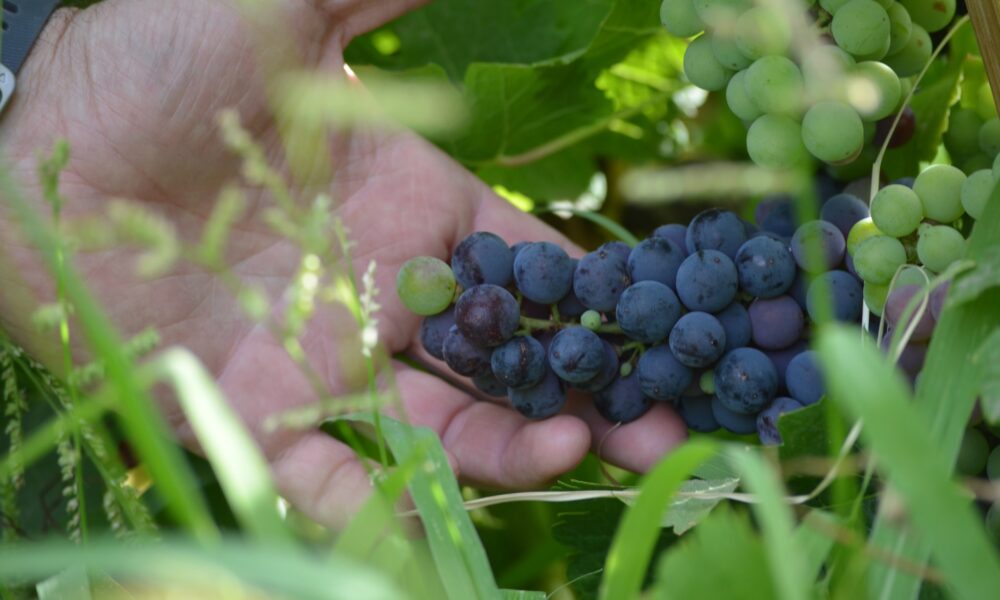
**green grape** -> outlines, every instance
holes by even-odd
[[[849,73],[846,89],[848,103],[855,109],[862,118],[868,121],[878,121],[892,114],[899,104],[901,97],[901,87],[899,79],[893,70],[883,63],[875,61],[865,61],[857,64]]]
[[[872,313],[880,317],[882,316],[889,290],[889,284],[876,284],[868,282],[864,282],[863,287],[863,296],[864,302],[869,308]]]
[[[955,16],[956,4],[955,0],[901,0],[901,4],[905,7],[910,14],[912,21],[932,33],[945,28]]]
[[[969,156],[979,152],[979,132],[984,122],[973,109],[960,108],[956,105],[949,112],[948,126],[943,138],[944,144],[950,155],[954,158]]]
[[[766,56],[755,61],[747,70],[744,80],[749,98],[765,113],[772,114],[793,115],[801,108],[804,85],[801,73],[796,65],[788,58],[781,56]]]
[[[992,193],[995,183],[992,171],[987,168],[973,172],[965,181],[961,189],[961,200],[964,210],[974,219],[979,219]]]
[[[749,8],[751,0],[693,0],[694,9],[702,22],[710,28],[731,26],[741,14]]]
[[[948,165],[937,164],[929,167],[919,174],[914,182],[913,189],[921,200],[925,217],[939,222],[946,223],[954,221],[964,213],[961,202],[961,188],[966,179],[965,174],[958,168]]]
[[[802,59],[802,71],[809,103],[813,103],[825,99],[842,99],[843,80],[845,76],[855,65],[855,60],[850,54],[833,44],[823,44],[807,49]]]
[[[696,35],[704,30],[705,26],[699,17],[695,9],[693,0],[663,0],[660,11],[661,22],[672,35],[685,38]]]
[[[970,156],[963,157],[959,157],[959,162],[955,164],[965,173],[970,173],[985,169],[991,169],[993,161],[991,157],[982,152],[978,152]]]
[[[864,133],[863,144],[867,146],[868,145],[872,144],[876,133],[876,124],[871,121],[863,121]]]
[[[913,285],[921,287],[927,286],[932,275],[926,273],[925,269],[916,265],[906,265],[895,277],[896,281],[895,286],[900,287],[906,285]]]
[[[889,283],[899,267],[905,264],[907,259],[905,248],[899,240],[885,235],[876,235],[866,240],[859,245],[853,255],[854,266],[858,276],[866,282],[885,285]]]
[[[745,80],[746,71],[744,70],[736,73],[731,79],[726,88],[726,97],[727,103],[732,112],[739,118],[746,121],[753,121],[762,114],[760,110],[752,101],[746,91]]]
[[[973,477],[981,473],[986,466],[990,451],[988,442],[985,437],[979,430],[972,428],[967,428],[963,436],[956,463],[956,473],[963,475]]]
[[[755,7],[742,14],[736,23],[735,40],[738,47],[745,56],[751,59],[758,59],[764,56],[785,54],[791,43],[791,28],[785,16],[771,8],[763,7]]]
[[[981,118],[985,120],[998,116],[996,104],[990,87],[988,81],[983,81],[977,88],[974,95],[975,103],[975,109]]]
[[[987,463],[987,475],[990,481],[995,482],[1000,481],[1000,446],[997,446],[990,452]]]
[[[755,120],[747,132],[747,148],[750,158],[758,165],[769,168],[782,169],[792,168],[803,163],[806,157],[806,151],[802,141],[801,127],[797,122],[787,117],[776,115],[764,115]]]
[[[1000,118],[995,117],[986,121],[980,128],[978,132],[978,144],[980,149],[992,159],[1000,153]]]
[[[819,0],[820,5],[824,10],[833,15],[837,12],[837,10],[846,4],[850,0]]]
[[[691,42],[688,46],[683,59],[684,71],[691,83],[698,87],[710,91],[716,91],[724,88],[733,74],[731,70],[726,69],[718,60],[713,52],[711,38],[708,34],[704,34]]]
[[[883,188],[877,192],[871,203],[871,217],[877,228],[887,235],[899,238],[904,237],[916,231],[923,218],[923,211],[920,199],[913,190],[903,185],[893,184]]]
[[[835,40],[840,47],[855,56],[869,56],[882,51],[883,56],[888,51],[890,32],[889,17],[884,8],[872,0],[851,0],[836,11],[832,20],[831,29]]]
[[[924,29],[914,22],[910,39],[900,50],[886,57],[883,62],[893,69],[899,77],[907,77],[918,74],[929,61],[933,50],[932,42],[929,33]]]
[[[736,71],[744,69],[750,65],[752,60],[746,57],[739,48],[735,39],[730,35],[725,35],[720,32],[717,32],[711,36],[712,44],[712,48],[716,58],[725,68]]]
[[[858,155],[863,144],[864,133],[861,119],[851,107],[841,102],[833,101],[822,101],[811,107],[807,112],[802,123],[802,135],[804,144],[813,156],[828,163],[847,163]]]
[[[443,312],[450,305],[455,293],[456,281],[452,270],[448,264],[434,257],[421,256],[410,259],[403,265],[398,273],[396,283],[398,296],[410,311],[419,315],[428,316]]]
[[[716,389],[714,375],[714,371],[710,369],[702,373],[699,379],[699,386],[703,393],[709,395],[715,394]]]
[[[890,20],[890,47],[888,53],[890,55],[897,53],[908,43],[912,36],[913,30],[911,18],[908,11],[898,2],[892,2],[887,8],[887,13]]]
[[[857,249],[862,243],[870,238],[884,234],[879,230],[870,217],[867,217],[857,222],[850,230],[847,237],[847,250],[853,256]]]
[[[600,313],[594,310],[587,310],[581,315],[580,320],[581,325],[586,328],[592,330],[596,330],[600,328],[602,324],[602,319]]]
[[[917,254],[920,262],[930,270],[936,273],[941,273],[950,265],[963,256],[966,244],[965,238],[954,228],[944,225],[936,225],[921,229],[917,244]]]

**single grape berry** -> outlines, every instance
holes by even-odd
[[[535,242],[526,245],[518,253],[514,263],[514,278],[517,286],[525,298],[541,304],[555,304],[571,290],[575,266],[572,260],[562,248],[550,242]]]
[[[602,324],[602,318],[599,312],[592,310],[587,310],[580,316],[580,325],[592,331],[598,330]]]
[[[527,336],[518,336],[494,349],[491,356],[491,367],[494,376],[507,387],[514,388],[530,387],[538,383],[545,374],[546,366],[546,353],[541,343],[533,337]]]
[[[607,420],[613,423],[627,423],[635,420],[647,412],[651,405],[650,401],[642,392],[637,376],[633,375],[626,377],[618,377],[612,383],[596,394],[595,405],[599,413]]]
[[[777,350],[765,350],[764,353],[771,361],[776,371],[778,378],[779,388],[786,387],[786,371],[788,365],[794,357],[808,349],[808,345],[804,340],[800,340],[788,348]]]
[[[450,369],[459,375],[472,377],[491,374],[491,351],[472,342],[461,333],[457,326],[452,326],[445,337],[442,346],[442,354],[444,360]]]
[[[700,250],[718,250],[730,258],[734,257],[737,251],[746,239],[746,233],[744,225],[737,215],[731,211],[716,209],[707,209],[694,217],[688,227],[686,234],[686,246],[689,253],[694,253]]]
[[[689,367],[696,368],[706,367],[714,363],[722,354],[726,348],[725,332],[720,322],[710,314],[702,312],[690,312],[679,319],[674,326],[669,335],[669,348],[679,362]]]
[[[748,345],[752,338],[752,327],[748,312],[741,302],[736,301],[714,315],[722,326],[725,333],[726,342],[725,351],[731,350]]]
[[[810,405],[819,401],[826,393],[825,384],[819,366],[816,353],[812,351],[804,351],[794,356],[788,364],[785,373],[785,384],[791,396],[804,406]]]
[[[520,389],[510,389],[508,395],[511,405],[521,414],[527,418],[535,420],[548,418],[557,414],[566,403],[566,393],[562,381],[551,370],[547,369],[545,375],[538,383],[531,387]]]
[[[840,230],[833,224],[819,219],[802,224],[796,231],[791,240],[791,251],[798,265],[804,270],[815,273],[826,271],[834,268],[842,262],[846,249],[846,242]],[[818,256],[812,256],[813,252],[818,250]],[[812,261],[817,258],[817,262]]]
[[[630,286],[621,294],[616,310],[616,319],[623,332],[632,339],[644,343],[654,343],[665,339],[680,316],[681,305],[673,291],[664,284],[654,281],[641,281]]]
[[[735,299],[738,289],[738,273],[735,265],[730,258],[721,252],[713,250],[700,250],[687,257],[679,268],[677,278],[677,295],[688,309],[712,313],[723,309]]]
[[[807,308],[810,318],[818,323],[820,317],[821,293],[826,293],[828,300],[828,308],[832,310],[832,317],[838,321],[847,322],[858,322],[862,311],[863,293],[862,286],[855,277],[846,271],[834,270],[820,275],[810,284],[807,297]]]
[[[869,216],[868,206],[860,198],[848,193],[840,193],[829,198],[823,205],[820,212],[821,220],[831,223],[840,230],[845,239],[854,225],[859,221]]]
[[[686,257],[688,253],[686,247],[686,236],[687,226],[680,224],[667,224],[656,228],[653,233],[653,237],[658,237],[667,239],[674,243],[677,248],[681,250],[683,255]]]
[[[719,362],[715,369],[716,395],[725,407],[731,411],[749,415],[759,412],[774,398],[778,387],[778,378],[774,366],[768,357],[758,350],[750,348],[740,348],[727,353]]]
[[[739,435],[747,435],[755,433],[757,430],[756,419],[755,415],[742,413],[731,410],[719,396],[714,396],[711,401],[711,407],[714,418],[719,425],[731,433]]]
[[[435,315],[445,310],[451,303],[455,293],[456,283],[452,270],[445,262],[433,257],[422,256],[408,260],[401,268],[397,275],[396,284],[398,296],[410,311],[422,316]]]
[[[642,355],[637,363],[636,372],[640,386],[644,394],[653,399],[663,401],[672,401],[677,399],[692,382],[693,378],[692,370],[677,360],[669,348],[665,345],[659,345],[648,349]]]
[[[520,320],[520,308],[515,298],[504,288],[490,284],[481,284],[464,291],[456,303],[455,314],[456,325],[465,337],[475,344],[485,347],[494,347],[511,338],[518,327]]]
[[[689,429],[701,433],[710,433],[719,429],[720,425],[714,415],[712,408],[712,396],[701,396],[689,397],[685,396],[680,398],[677,407],[678,413]]]
[[[439,360],[444,360],[443,349],[444,340],[450,329],[455,324],[454,307],[452,307],[447,310],[439,314],[425,318],[421,324],[420,337],[421,345],[430,355]]]
[[[550,366],[560,378],[569,383],[584,383],[598,375],[601,371],[605,361],[604,349],[601,338],[591,331],[582,327],[569,327],[556,334],[551,343],[548,350],[548,361]]]
[[[740,287],[750,295],[763,298],[770,298],[784,294],[791,286],[795,279],[797,270],[795,260],[785,244],[769,237],[759,236],[747,240],[736,253],[735,262],[737,268]]]
[[[804,319],[801,309],[796,301],[789,296],[785,295],[774,298],[768,299],[758,299],[751,303],[748,309],[753,341],[759,348],[774,350],[788,347],[797,341],[801,336],[804,325]]]
[[[688,254],[667,238],[654,236],[643,241],[631,250],[627,263],[628,271],[632,283],[643,281],[657,281],[673,288],[675,284],[677,271]]]
[[[578,390],[589,393],[595,393],[605,388],[619,375],[620,369],[619,359],[615,349],[611,344],[606,341],[602,340],[604,355],[602,370],[593,378],[582,383],[575,383],[571,386]]]
[[[455,249],[451,259],[451,266],[456,280],[465,289],[486,283],[503,287],[509,284],[513,275],[513,255],[509,246],[498,236],[489,232],[475,232],[462,240]]]
[[[888,294],[884,309],[884,316],[886,323],[894,328],[901,327],[908,328],[915,323],[910,339],[914,341],[922,341],[930,339],[935,325],[935,320],[930,307],[930,298],[926,299],[927,305],[920,311],[922,301],[919,296],[924,289],[923,285],[908,284],[895,287]],[[914,305],[906,321],[902,322],[903,316],[912,301]],[[921,315],[919,319],[914,318],[917,314]]]
[[[578,299],[587,308],[603,312],[613,311],[623,291],[631,282],[627,270],[627,259],[631,249],[626,245],[624,254],[618,245],[606,244],[580,258],[574,274],[573,289]]]

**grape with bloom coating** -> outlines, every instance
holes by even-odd
[[[901,0],[901,4],[907,9],[913,21],[932,33],[945,28],[955,16],[956,6],[955,0]]]
[[[870,217],[858,221],[851,229],[847,237],[846,243],[848,252],[853,256],[859,245],[870,238],[879,235],[885,235],[877,227]]]
[[[586,308],[606,312],[614,310],[621,294],[630,282],[627,270],[627,258],[631,250],[626,244],[624,252],[613,244],[604,244],[596,250],[585,255],[578,261],[574,275],[573,290],[578,299]]]
[[[746,435],[755,433],[757,431],[756,422],[756,416],[753,414],[745,414],[731,410],[717,395],[711,399],[711,408],[716,422],[729,432],[739,435]]]
[[[559,413],[566,401],[566,393],[563,383],[551,369],[546,369],[545,375],[535,386],[519,389],[510,388],[508,395],[511,405],[521,414],[529,419],[535,420],[548,418]]]
[[[746,71],[745,69],[738,72],[732,77],[727,85],[726,92],[726,98],[727,104],[732,112],[739,118],[745,121],[752,121],[761,116],[762,112],[756,105],[750,97],[746,90],[745,79]]]
[[[840,230],[845,239],[854,225],[859,221],[869,216],[869,209],[865,202],[850,193],[840,193],[829,198],[821,207],[820,216],[821,220],[831,223]]]
[[[885,235],[876,235],[861,243],[853,255],[855,270],[864,281],[879,284],[888,284],[900,266],[906,263],[907,259],[905,248],[899,240]]]
[[[770,359],[758,350],[750,348],[740,348],[727,353],[719,362],[715,369],[716,394],[723,406],[731,411],[748,415],[756,414],[774,399],[778,385],[778,379],[776,371]]]
[[[902,4],[894,1],[887,7],[887,12],[890,22],[890,46],[888,54],[890,56],[902,50],[911,39],[913,32],[913,24],[910,14]]]
[[[857,322],[862,312],[863,293],[862,286],[855,277],[846,271],[834,270],[820,275],[809,286],[807,297],[807,308],[810,318],[815,322],[819,321],[820,312],[821,292],[825,290],[830,300],[828,305],[832,311],[832,317],[837,320],[845,322]]]
[[[748,312],[740,301],[735,301],[727,307],[714,315],[725,331],[726,341],[725,351],[731,350],[748,345],[752,338],[752,328]]]
[[[753,62],[747,69],[744,81],[748,95],[755,105],[767,114],[793,115],[800,109],[804,85],[802,75],[795,63],[783,56],[765,56]]]
[[[943,223],[951,222],[961,217],[964,211],[961,201],[961,190],[967,176],[959,169],[951,165],[935,164],[922,171],[916,178],[913,188],[922,203],[924,215],[928,218]]]
[[[701,212],[693,218],[687,228],[686,237],[686,244],[689,254],[702,250],[717,250],[732,258],[736,255],[737,251],[746,239],[746,232],[745,225],[735,213],[731,211],[716,209],[708,209]]]
[[[821,272],[834,268],[842,262],[846,248],[846,243],[839,229],[832,224],[821,220],[815,220],[803,224],[796,231],[791,240],[791,251],[796,261],[801,268],[809,272]],[[819,262],[815,263],[811,254],[815,248],[819,249]]]
[[[515,298],[504,288],[490,284],[483,284],[468,289],[459,297],[455,307],[455,322],[462,334],[473,343],[483,347],[493,347],[503,343],[512,337],[520,322],[520,308]]]
[[[747,151],[752,161],[763,167],[775,169],[788,169],[801,165],[807,158],[807,151],[803,143],[800,123],[788,117],[777,115],[765,114],[754,121],[747,133]]]
[[[890,41],[890,21],[885,9],[874,0],[850,0],[835,12],[831,25],[831,31],[838,45],[845,50],[855,56],[880,58],[887,53]]]
[[[572,290],[575,263],[562,248],[550,242],[532,242],[520,249],[513,263],[514,277],[517,287],[524,297],[539,304],[555,304]]]
[[[907,77],[918,74],[929,60],[933,51],[932,41],[927,31],[917,23],[913,23],[909,41],[899,50],[884,58],[883,61],[900,77]]]
[[[772,299],[758,299],[751,303],[748,310],[754,344],[762,349],[773,350],[789,347],[799,339],[802,333],[804,325],[804,319],[802,311],[797,302],[789,296],[780,296]]]
[[[687,38],[696,35],[705,29],[705,25],[698,16],[692,0],[663,0],[660,11],[661,22],[668,31],[675,36]]]
[[[561,379],[570,383],[583,383],[597,376],[601,371],[604,364],[604,350],[601,338],[593,332],[585,328],[576,326],[563,329],[553,338],[548,350],[548,362],[552,369]]]
[[[818,356],[815,351],[806,351],[797,355],[788,363],[785,376],[785,382],[791,396],[805,406],[818,402],[826,392],[825,385],[819,365]]]
[[[713,52],[721,65],[727,69],[735,72],[744,69],[750,65],[752,61],[743,54],[737,46],[735,39],[732,32],[721,30],[717,30],[711,37]]]
[[[454,250],[451,260],[451,266],[456,280],[465,290],[483,283],[492,284],[503,287],[509,284],[513,275],[513,254],[507,244],[496,234],[479,231],[471,234],[462,240]]]
[[[909,328],[918,312],[923,301],[918,295],[922,293],[923,285],[908,284],[894,287],[887,297],[884,310],[884,318],[887,324],[895,329],[901,326]],[[914,341],[924,341],[930,339],[932,333],[935,326],[935,320],[929,306],[929,298],[927,298],[928,305],[924,309],[919,319],[915,323],[910,339]],[[901,323],[903,316],[912,300],[914,303],[914,307],[905,323]],[[913,301],[916,296],[918,300]]]
[[[678,413],[689,429],[701,433],[710,433],[719,429],[720,425],[716,419],[712,410],[712,396],[686,396],[680,398],[677,408]]]
[[[812,106],[806,113],[802,123],[802,135],[804,144],[811,154],[822,161],[835,164],[848,162],[859,154],[864,142],[864,129],[861,119],[853,108],[839,101],[821,101]]]
[[[398,296],[409,310],[421,316],[435,315],[442,312],[450,305],[455,293],[456,283],[452,269],[441,260],[433,257],[422,256],[413,258],[404,263],[397,275],[396,284]]]
[[[713,316],[707,313],[695,311],[686,314],[677,321],[669,335],[669,348],[677,360],[688,367],[697,368],[704,368],[715,362],[722,354],[726,348],[725,330],[719,321]]]
[[[445,337],[442,346],[442,355],[445,362],[451,370],[460,375],[467,376],[484,376],[491,373],[491,351],[473,343],[461,333],[457,326],[452,326]]]
[[[685,306],[690,310],[698,310],[711,313],[723,309],[735,299],[738,289],[738,274],[734,263],[723,253],[713,250],[702,250],[690,255],[682,264],[678,271],[677,282],[677,294]]]
[[[634,374],[626,377],[619,377],[598,393],[595,398],[595,407],[604,418],[613,423],[628,423],[642,416],[651,406],[649,399],[644,395],[640,386],[638,377]]]
[[[421,322],[420,337],[421,345],[430,355],[439,360],[443,360],[443,343],[451,327],[455,325],[454,306],[439,314],[427,317]]]
[[[778,421],[780,416],[794,411],[804,407],[799,402],[791,398],[785,397],[778,397],[765,409],[758,414],[756,422],[758,434],[762,444],[767,445],[780,445],[782,441],[778,427]]]
[[[545,349],[537,339],[529,336],[518,336],[494,349],[491,355],[491,368],[494,376],[507,387],[514,388],[523,388],[533,386],[539,382],[545,374],[547,366]]]
[[[961,202],[964,210],[974,219],[979,219],[992,192],[995,184],[991,170],[984,169],[975,172],[969,176],[963,184],[961,191]]]
[[[963,256],[966,244],[965,239],[960,232],[951,227],[943,225],[924,227],[920,232],[917,244],[917,254],[921,262],[930,270],[937,273],[943,272],[948,266]]]
[[[769,237],[759,236],[746,241],[736,253],[735,262],[738,272],[740,287],[750,295],[763,298],[770,298],[783,294],[791,287],[796,275],[796,265],[795,260],[785,244]]]
[[[655,236],[642,241],[632,249],[627,262],[628,272],[632,283],[649,280],[660,282],[672,288],[675,286],[677,271],[687,254],[673,242],[666,238]]]
[[[643,281],[634,284],[626,289],[619,300],[616,310],[616,319],[623,332],[632,339],[644,343],[653,343],[666,339],[681,313],[681,305],[675,293],[664,284],[654,281]]]
[[[715,91],[723,89],[733,75],[733,71],[722,65],[716,57],[712,47],[711,35],[703,34],[688,45],[683,61],[685,73],[692,84],[709,91]]]
[[[672,401],[677,399],[692,382],[693,378],[692,369],[678,361],[667,345],[658,345],[646,350],[639,359],[636,370],[640,386],[644,394],[656,400],[665,401]]]
[[[898,238],[907,236],[915,231],[923,219],[923,209],[921,201],[916,192],[905,186],[897,184],[891,184],[878,191],[872,201],[871,208],[871,217],[876,227],[886,234]]]

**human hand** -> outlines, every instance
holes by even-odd
[[[69,139],[73,155],[63,178],[67,218],[100,214],[109,198],[129,198],[173,221],[182,240],[197,241],[222,187],[239,178],[239,162],[221,143],[214,116],[232,106],[275,164],[283,154],[280,136],[270,113],[254,33],[233,2],[109,0],[81,12],[58,11],[18,78],[22,84],[0,126],[0,150],[24,189],[38,199],[35,155],[61,137]],[[233,297],[213,274],[189,265],[152,281],[136,278],[125,248],[77,255],[75,263],[116,322],[127,334],[155,326],[166,342],[192,349],[215,375],[224,392],[258,440],[284,497],[312,517],[331,524],[342,522],[364,499],[370,479],[350,448],[320,432],[265,431],[262,425],[267,416],[317,401],[308,381],[267,329],[243,318]],[[447,156],[412,134],[359,129],[337,135],[331,143],[334,177],[330,192],[355,244],[352,257],[359,274],[374,259],[380,290],[379,337],[390,354],[405,352],[431,364],[433,360],[418,347],[419,320],[394,297],[394,276],[404,261],[419,254],[446,258],[460,239],[475,230],[495,231],[509,242],[551,240],[579,256],[580,250],[544,224],[514,209]],[[437,430],[457,472],[466,481],[495,489],[537,486],[574,467],[610,428],[585,398],[572,398],[565,414],[542,422],[529,422],[512,410],[475,399],[443,379],[396,362],[395,379],[409,421]],[[378,26],[418,3],[411,0],[363,1],[282,0],[276,4],[308,66],[336,72],[343,67],[342,50],[353,36]],[[268,203],[258,189],[246,189],[251,209],[231,234],[227,259],[242,280],[267,291],[275,306],[298,268],[298,249],[261,222],[259,209]],[[611,434],[601,447],[604,459],[641,471],[685,437],[684,425],[668,407],[659,404],[643,418]],[[335,314],[319,314],[302,340],[311,364],[336,395],[352,390],[345,349],[356,352],[356,324]],[[54,298],[53,285],[34,253],[4,233],[6,252],[20,266],[17,278],[4,273],[4,286],[24,286],[46,301]],[[34,347],[25,308],[3,303],[4,323],[20,342]],[[196,443],[176,408],[167,407],[168,416],[184,442]]]

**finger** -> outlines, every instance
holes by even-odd
[[[438,433],[444,446],[456,458],[463,481],[489,488],[522,488],[539,486],[574,468],[585,456],[590,445],[590,433],[583,421],[569,415],[561,415],[542,421],[529,421],[512,409],[487,402],[475,401],[468,394],[431,375],[399,364],[396,381],[404,408],[412,424],[430,428]]]
[[[576,416],[589,426],[592,437],[592,449],[600,458],[618,466],[636,472],[646,472],[664,456],[687,439],[687,428],[683,421],[672,408],[663,403],[656,402],[645,415],[635,421],[619,426],[606,420],[597,410],[591,397],[580,394],[573,394],[568,403],[567,412]]]

